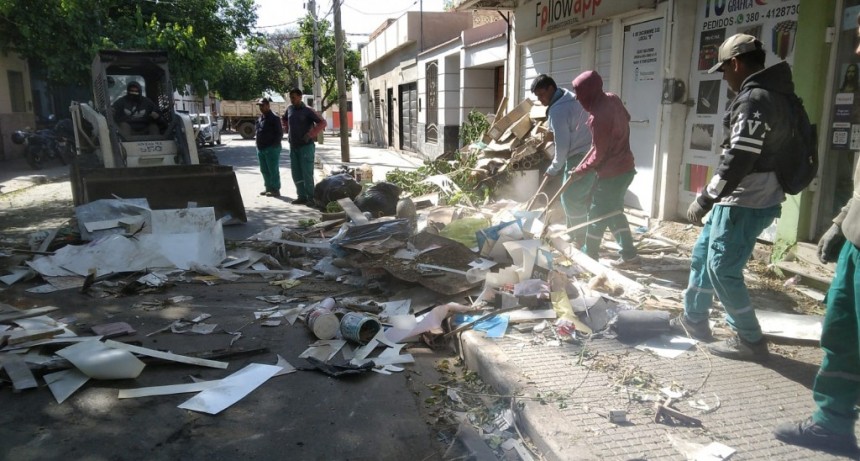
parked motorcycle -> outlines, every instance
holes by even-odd
[[[63,165],[67,165],[67,157],[61,154],[54,131],[50,129],[42,129],[37,131],[25,130],[18,130],[12,133],[11,137],[13,143],[25,146],[25,159],[30,167],[37,170],[43,168],[43,162],[55,158],[59,159]]]

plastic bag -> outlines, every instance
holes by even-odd
[[[330,176],[317,183],[314,188],[314,202],[320,207],[325,207],[329,203],[344,198],[354,199],[361,191],[362,187],[350,174],[341,173]]]
[[[381,182],[372,186],[363,194],[355,200],[355,204],[361,211],[370,213],[375,218],[382,216],[395,216],[397,205],[401,191],[400,187],[392,183],[386,182]]]

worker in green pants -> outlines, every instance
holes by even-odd
[[[281,142],[283,135],[282,127],[279,118],[270,109],[270,99],[264,97],[256,101],[261,113],[256,123],[255,139],[260,170],[264,180],[265,190],[260,192],[261,196],[279,197],[281,188],[279,165],[282,146]]]
[[[620,258],[612,262],[612,267],[625,268],[634,267],[641,263],[635,247],[627,218],[623,213],[624,197],[627,189],[636,173],[633,154],[629,142],[629,126],[630,116],[619,97],[615,94],[604,92],[602,79],[596,71],[584,71],[572,83],[578,100],[590,115],[587,123],[592,134],[592,145],[585,158],[570,174],[575,178],[574,182],[583,179],[588,173],[595,173],[597,178],[591,194],[591,202],[588,213],[588,220],[595,220],[612,213],[618,214],[600,220],[588,226],[584,251],[590,257],[597,260],[604,231],[608,226],[620,248]]]
[[[327,126],[327,122],[302,102],[302,90],[295,88],[289,92],[289,98],[291,103],[282,119],[282,124],[287,134],[290,148],[291,172],[297,191],[297,199],[293,200],[291,204],[314,206],[314,174],[315,146],[314,141],[320,132]],[[327,204],[317,204],[322,207]]]
[[[590,131],[586,123],[588,116],[572,92],[563,88],[558,88],[556,82],[549,75],[541,74],[533,82],[531,89],[542,105],[546,106],[550,130],[553,135],[554,150],[552,163],[545,172],[547,178],[563,173],[563,184],[567,184],[571,171],[577,167],[590,147],[592,140]],[[562,205],[565,211],[567,226],[571,227],[586,221],[589,204],[591,200],[591,191],[595,176],[592,172],[568,184],[561,196]],[[586,228],[571,232],[571,242],[580,249],[585,243]]]

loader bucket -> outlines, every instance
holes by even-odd
[[[146,198],[151,209],[178,209],[187,208],[190,202],[195,202],[197,207],[213,207],[218,218],[229,215],[235,220],[247,222],[246,215],[236,176],[231,166],[221,165],[185,165],[120,168],[85,168],[74,163],[72,167],[71,178],[75,207],[98,199],[123,198]]]

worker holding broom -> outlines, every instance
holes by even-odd
[[[597,174],[592,188],[591,201],[588,212],[588,219],[593,220],[603,216],[611,216],[590,224],[587,228],[584,252],[597,261],[604,231],[608,226],[620,248],[620,259],[612,262],[612,266],[620,268],[635,266],[640,262],[627,219],[623,213],[624,199],[628,187],[636,174],[633,155],[629,143],[629,126],[630,116],[619,97],[611,93],[604,93],[602,79],[596,71],[585,71],[573,80],[573,86],[577,99],[585,110],[590,114],[587,123],[592,135],[592,146],[581,163],[570,172],[573,184],[586,178],[590,174]]]
[[[579,165],[592,143],[591,133],[586,125],[588,115],[571,91],[557,87],[556,82],[549,75],[541,74],[534,81],[530,90],[546,108],[550,130],[553,134],[555,150],[552,162],[545,174],[544,185],[550,177],[563,173],[563,183],[568,185],[561,195],[561,201],[566,216],[567,226],[571,227],[585,222],[591,200],[590,195],[596,176],[593,172],[586,172],[576,181],[568,184],[569,175]],[[586,238],[586,227],[570,232],[571,242],[576,248],[582,248]]]

